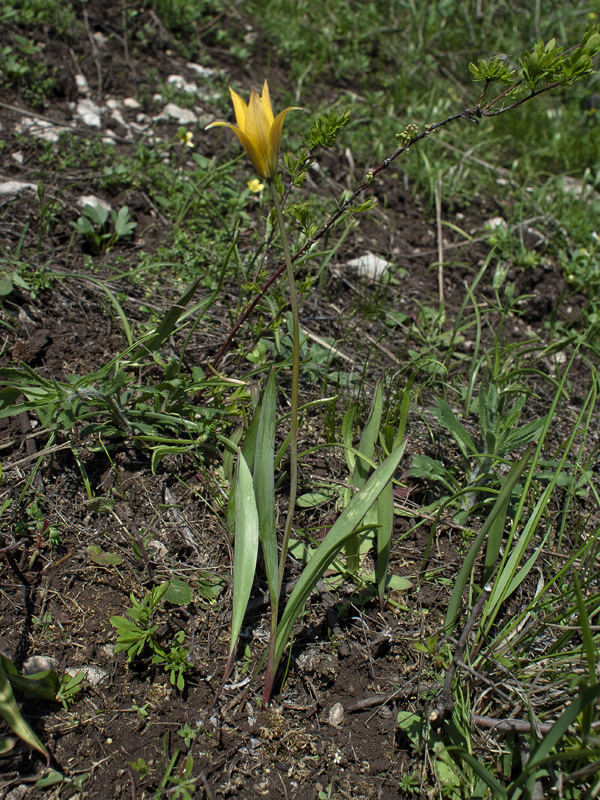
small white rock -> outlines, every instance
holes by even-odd
[[[75,75],[75,79],[78,91],[83,94],[89,94],[89,86],[87,80],[83,74],[79,73]]]
[[[182,125],[187,125],[197,123],[197,118],[194,112],[189,109],[181,107],[173,103],[168,103],[164,108],[159,118],[160,119],[172,119],[181,124]]]
[[[485,226],[488,230],[495,230],[499,228],[505,230],[509,227],[506,222],[503,218],[498,216],[499,217],[493,217],[486,221]]]
[[[48,670],[56,669],[58,662],[54,657],[35,655],[27,659],[23,664],[22,670],[24,675],[31,675]]]
[[[18,151],[11,154],[11,157],[21,166],[24,162],[24,157],[22,152]]]
[[[26,190],[30,190],[37,191],[37,184],[33,183],[17,181],[0,182],[0,196],[15,196]]]
[[[27,117],[23,117],[21,121],[15,128],[16,132],[21,134],[25,134],[54,143],[58,142],[61,133],[67,131],[68,128],[56,125],[46,120]]]
[[[196,63],[191,62],[187,64],[187,68],[192,71],[196,73],[203,78],[207,78],[213,76],[217,70],[212,69]]]
[[[127,128],[127,123],[124,118],[120,110],[118,109],[113,109],[110,114],[111,118],[115,120],[119,124],[126,128]]]
[[[110,211],[112,206],[105,200],[94,195],[86,195],[80,197],[77,201],[77,205],[83,208],[87,205],[94,207],[101,206]]]
[[[329,712],[328,719],[328,723],[333,727],[339,727],[343,723],[344,719],[344,712],[343,705],[339,702],[334,704],[331,708]]]
[[[109,98],[106,102],[106,105],[109,110],[114,110],[119,108],[121,104],[119,101],[113,98]]]
[[[392,265],[391,263],[368,251],[366,254],[357,258],[347,262],[347,266],[355,270],[359,276],[365,277],[372,281],[379,280],[385,277]]]
[[[101,109],[89,99],[82,99],[77,104],[76,109],[76,113],[84,124],[90,127],[101,128]]]
[[[90,686],[97,686],[108,681],[109,677],[108,671],[96,665],[86,665],[79,668],[71,667],[68,668],[64,671],[73,678],[81,672],[84,672],[84,678]]]
[[[94,33],[93,32],[93,37],[98,47],[102,47],[106,42],[109,39],[104,34],[99,31]]]
[[[163,560],[167,556],[168,552],[167,548],[161,541],[157,540],[150,540],[147,545],[147,549],[155,559]]]
[[[132,97],[128,97],[123,99],[123,105],[127,108],[134,110],[141,108],[141,104],[136,100]]]
[[[168,75],[167,82],[174,86],[178,89],[187,93],[192,94],[196,93],[198,91],[198,87],[195,83],[186,81],[184,77],[180,75]]]

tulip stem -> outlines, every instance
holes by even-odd
[[[289,502],[279,565],[278,580],[278,594],[280,594],[282,585],[296,499],[298,479],[298,465],[297,461],[298,439],[299,376],[300,362],[300,329],[298,297],[289,246],[282,213],[282,208],[279,194],[271,179],[267,181],[274,202],[281,239],[286,267],[290,298],[290,304],[292,315],[292,339],[293,343],[292,364],[291,411],[290,470],[290,481]]]

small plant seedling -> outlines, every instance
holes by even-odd
[[[86,673],[82,670],[73,676],[66,674],[61,677],[61,682],[60,687],[57,693],[56,699],[62,703],[64,709],[68,710],[69,706],[75,701],[75,697],[83,688],[82,684]]]
[[[106,253],[116,245],[120,240],[129,238],[138,224],[131,220],[128,206],[122,206],[118,213],[102,205],[93,206],[85,205],[82,215],[76,221],[71,223],[77,233],[85,238],[95,254]]]
[[[132,606],[127,609],[128,617],[116,616],[110,617],[110,623],[117,629],[118,637],[115,646],[115,653],[127,651],[127,661],[131,662],[142,656],[145,650],[153,654],[151,663],[161,665],[169,675],[171,684],[182,691],[185,685],[184,673],[191,668],[191,664],[187,659],[189,648],[183,646],[186,632],[180,631],[175,634],[172,646],[165,650],[154,637],[159,626],[153,622],[153,617],[163,599],[182,605],[188,605],[192,598],[191,591],[187,585],[179,581],[167,581],[159,586],[154,587],[140,602],[131,594]]]

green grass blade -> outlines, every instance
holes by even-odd
[[[518,793],[514,792],[535,775],[537,768],[547,760],[552,750],[556,747],[571,725],[575,723],[578,716],[591,706],[600,695],[600,683],[583,689],[577,697],[566,709],[555,723],[552,728],[544,737],[531,751],[530,757],[521,774],[508,788],[510,795],[517,797]]]
[[[352,448],[352,432],[353,424],[357,411],[357,404],[353,401],[349,406],[343,418],[341,430],[342,436],[342,440],[346,448]],[[355,468],[355,457],[352,449],[346,449],[344,453],[349,470],[352,474]]]
[[[373,459],[375,444],[379,435],[383,405],[383,388],[381,379],[377,386],[368,418],[362,433],[358,447],[358,451],[366,458]],[[349,572],[354,573],[358,572],[361,562],[361,538],[357,535],[348,538],[345,543],[346,565]],[[371,469],[361,457],[355,460],[350,484],[358,490],[365,484]],[[377,525],[377,509],[373,509],[371,518],[365,520],[365,525]],[[348,490],[348,503],[350,500],[350,490]]]
[[[253,482],[251,474],[241,449],[238,455],[238,465],[236,485],[235,514],[235,542],[233,576],[233,607],[231,629],[231,637],[229,659],[233,656],[247,607],[255,575],[259,538],[259,523]]]
[[[507,792],[497,779],[493,776],[481,762],[481,761],[474,756],[462,747],[454,746],[448,746],[447,751],[456,754],[471,767],[477,776],[488,786],[492,793],[494,798],[498,798],[498,800],[503,800],[508,797]]]
[[[473,566],[483,543],[490,532],[494,539],[498,541],[498,531],[503,530],[508,507],[513,490],[524,470],[532,450],[528,448],[518,461],[513,465],[481,530],[472,545],[465,559],[456,581],[447,611],[444,627],[447,631],[454,626],[461,605],[463,592],[469,580]]]
[[[145,355],[149,353],[157,352],[171,334],[176,326],[179,319],[191,299],[195,293],[204,276],[200,276],[190,284],[178,299],[165,313],[160,323],[152,335],[144,341],[143,345],[134,352],[130,357],[133,362],[137,361]]]
[[[391,480],[405,449],[401,447],[395,450],[373,473],[362,488],[351,500],[319,546],[303,571],[287,603],[278,627],[275,654],[275,665],[277,665],[286,646],[294,624],[316,584],[322,577],[329,564],[336,557],[347,538],[354,535],[358,525],[386,486]]]
[[[385,595],[387,584],[394,516],[393,497],[393,484],[391,480],[383,489],[377,500],[378,524],[376,536],[377,551],[376,576],[380,609],[383,610],[385,603]]]
[[[591,685],[596,681],[596,651],[587,610],[582,592],[580,583],[577,574],[574,577],[574,584],[581,630],[581,634],[588,667],[588,678]]]
[[[381,379],[378,383],[368,418],[362,433],[358,448],[359,452],[366,456],[367,458],[372,459],[381,424],[381,419],[383,407],[383,388]],[[358,489],[362,487],[366,481],[370,471],[365,462],[360,459],[356,461],[351,480],[351,484]]]

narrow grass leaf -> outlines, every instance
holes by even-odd
[[[301,613],[309,596],[329,565],[337,555],[346,539],[355,534],[358,525],[386,486],[391,480],[405,449],[401,447],[395,450],[373,473],[362,488],[351,500],[319,546],[303,571],[288,601],[277,629],[277,636],[275,652],[275,666],[283,653],[296,620]]]
[[[368,418],[362,433],[358,448],[359,452],[369,459],[372,459],[381,424],[381,420],[383,405],[383,388],[381,379],[378,383]],[[356,463],[353,472],[351,480],[351,484],[358,489],[362,487],[366,481],[370,471],[363,460],[359,459]]]
[[[376,536],[377,549],[376,576],[380,609],[383,610],[385,603],[385,595],[387,584],[394,515],[393,484],[391,480],[384,488],[378,498],[377,502],[378,524]]]
[[[368,418],[362,433],[358,447],[359,453],[368,459],[373,459],[375,444],[379,435],[383,405],[383,388],[381,379],[377,386]],[[348,537],[345,544],[345,551],[348,571],[352,573],[358,572],[361,561],[361,538],[357,535]],[[358,490],[365,484],[371,469],[362,458],[355,459],[354,467],[349,484]],[[364,521],[365,526],[373,527],[378,524],[378,512],[376,507],[368,512]],[[350,502],[351,496],[350,490],[347,490],[346,503]],[[370,544],[367,544],[366,549],[370,549]]]
[[[560,740],[566,733],[571,725],[575,724],[578,716],[593,704],[600,695],[600,683],[582,689],[576,699],[568,706],[541,741],[531,750],[530,757],[521,774],[508,788],[513,797],[520,796],[516,791],[536,773],[538,767],[542,765],[548,758],[551,752],[558,744]]]
[[[464,561],[456,581],[448,607],[444,627],[447,631],[454,626],[461,605],[463,592],[469,580],[476,559],[483,543],[490,532],[498,541],[498,530],[503,531],[508,507],[513,490],[524,470],[532,450],[529,448],[512,467],[480,532],[474,541]]]
[[[202,274],[188,286],[184,292],[172,306],[167,310],[158,326],[152,335],[144,341],[143,345],[135,351],[131,356],[131,361],[137,361],[148,353],[156,353],[171,334],[184,310],[187,305],[195,293],[204,276]]]
[[[592,685],[596,679],[596,650],[591,629],[588,613],[583,595],[581,590],[581,586],[577,574],[574,577],[574,584],[581,630],[581,634],[588,667],[588,679]]]
[[[355,459],[352,447],[352,434],[354,419],[357,412],[357,404],[353,401],[349,406],[343,418],[341,430],[342,436],[342,441],[345,446],[351,449],[346,449],[344,453],[348,467],[351,473],[354,471],[355,465]]]
[[[488,787],[492,792],[493,796],[499,800],[503,800],[508,797],[507,792],[497,779],[493,776],[481,762],[481,761],[474,756],[462,747],[454,746],[448,746],[447,751],[457,755],[471,767],[475,773]]]

